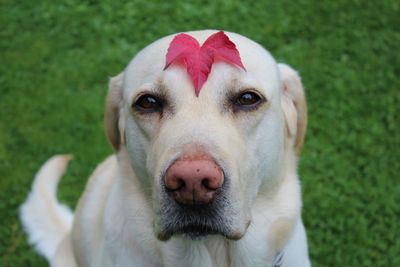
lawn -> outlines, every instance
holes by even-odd
[[[113,152],[103,133],[102,114],[108,79],[122,70],[135,53],[151,42],[165,35],[186,30],[214,28],[237,32],[254,39],[268,49],[279,61],[287,63],[299,70],[306,88],[309,108],[309,127],[299,170],[302,182],[304,204],[303,215],[307,230],[313,267],[400,266],[400,102],[400,2],[396,0],[368,1],[355,0],[243,1],[147,1],[80,1],[76,0],[54,1],[22,1],[0,0],[0,263],[1,267],[30,266],[46,266],[46,262],[34,253],[27,243],[18,220],[18,207],[27,195],[34,173],[47,158],[58,153],[73,153],[75,158],[61,183],[59,197],[73,207],[76,203],[88,176],[98,162]]]

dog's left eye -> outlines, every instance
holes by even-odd
[[[234,104],[236,108],[236,109],[249,110],[250,110],[257,107],[262,101],[263,103],[263,98],[258,94],[252,91],[245,91],[236,96],[236,99],[234,100]]]
[[[156,112],[161,110],[163,105],[162,106],[162,101],[160,100],[155,96],[149,94],[145,94],[145,95],[140,96],[133,106],[137,108],[139,111],[146,112]]]

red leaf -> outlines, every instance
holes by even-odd
[[[238,51],[235,45],[222,30],[210,36],[204,43],[200,49],[209,49],[214,52],[214,57],[218,57],[222,59],[231,64],[235,64],[245,70],[243,65]]]
[[[241,61],[239,53],[234,44],[222,30],[210,36],[201,47],[196,39],[187,34],[180,34],[174,37],[174,38],[170,44],[166,57],[166,63],[164,70],[174,63],[181,63],[185,64],[189,76],[194,86],[196,96],[198,96],[203,85],[206,81],[216,58],[223,60],[230,64],[236,65],[245,70],[245,69]]]
[[[191,36],[186,34],[180,34],[176,36],[175,36],[168,49],[168,50],[166,58],[166,65],[164,69],[164,70],[169,67],[169,65],[176,61],[183,59],[187,56],[189,56],[191,52],[199,50],[200,48],[198,41]]]

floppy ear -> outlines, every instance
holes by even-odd
[[[301,150],[303,143],[306,130],[307,122],[307,108],[304,91],[300,78],[296,71],[292,69],[292,68],[285,64],[278,64],[280,74],[282,81],[282,85],[281,104],[285,118],[286,124],[287,133],[289,137],[292,141],[294,148],[297,154],[299,154]]]
[[[105,128],[106,134],[110,142],[116,151],[120,145],[120,144],[124,142],[123,138],[124,134],[123,120],[120,117],[120,110],[122,106],[122,79],[123,75],[122,73],[110,79],[108,93],[106,100],[106,106],[104,118]]]

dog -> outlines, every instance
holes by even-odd
[[[256,42],[238,34],[204,30],[168,36],[152,43],[137,54],[122,73],[110,79],[105,114],[105,131],[116,153],[100,163],[91,176],[74,214],[56,199],[57,184],[72,156],[58,155],[48,160],[37,173],[30,193],[20,210],[20,217],[32,245],[55,267],[119,267],[188,266],[251,267],[262,266],[303,267],[310,266],[306,235],[301,216],[301,194],[297,165],[305,134],[307,121],[307,109],[303,87],[298,73],[286,64],[278,64],[270,54]],[[206,50],[221,40],[225,42],[222,49]],[[194,49],[190,52],[177,54],[183,45]],[[196,64],[198,58],[203,59],[206,65]]]

